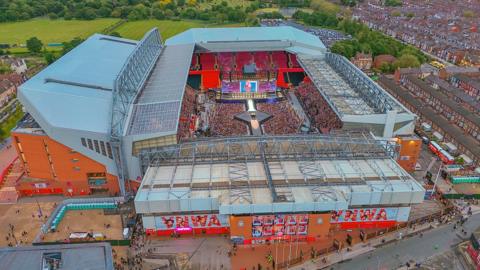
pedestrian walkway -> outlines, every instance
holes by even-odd
[[[408,237],[415,235],[430,228],[435,225],[432,223],[426,223],[426,224],[414,226],[413,228],[404,228],[391,233],[388,233],[383,236],[373,238],[365,243],[361,242],[352,246],[349,251],[345,248],[341,251],[332,253],[325,256],[318,257],[303,264],[288,268],[290,269],[303,270],[314,269],[318,269],[330,266],[343,261],[349,260],[355,257],[372,251],[382,246],[402,239]]]

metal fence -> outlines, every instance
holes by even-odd
[[[124,197],[108,197],[104,198],[87,198],[71,199],[67,199],[63,201],[59,204],[57,206],[50,215],[47,220],[45,224],[42,225],[41,229],[31,244],[40,243],[43,235],[48,233],[49,228],[51,227],[53,221],[59,213],[62,208],[70,204],[74,204],[95,203],[122,203],[125,201]]]

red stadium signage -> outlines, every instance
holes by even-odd
[[[397,217],[399,212],[399,208],[367,208],[365,209],[353,209],[333,211],[331,215],[330,223],[335,224],[339,224],[342,229],[361,228],[382,228],[394,226],[397,222]]]
[[[252,225],[252,237],[256,238],[263,237],[278,236],[276,237],[299,235],[307,235],[308,223],[308,214],[299,214],[297,215],[273,215],[257,216],[253,216]]]

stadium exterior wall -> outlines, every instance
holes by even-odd
[[[116,195],[119,191],[119,187],[117,177],[109,172],[104,164],[96,161],[85,155],[52,139],[46,135],[39,135],[17,132],[13,131],[12,135],[13,141],[19,155],[25,166],[26,175],[33,180],[20,182],[17,188],[21,195],[50,194],[62,194],[67,196],[86,195],[91,194],[95,189],[108,191],[109,195]],[[96,182],[98,185],[93,186],[89,184],[88,174],[93,174],[104,175],[104,181]]]

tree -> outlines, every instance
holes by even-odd
[[[163,11],[159,8],[154,8],[152,12],[153,17],[156,19],[161,20],[165,19],[165,15]]]
[[[382,63],[380,67],[380,71],[383,73],[389,73],[393,72],[394,68],[392,64],[385,62],[383,63]]]
[[[8,66],[4,64],[3,65],[0,61],[0,74],[10,73],[11,72],[11,68]]]
[[[395,68],[401,68],[414,67],[418,67],[420,66],[420,62],[419,61],[414,55],[408,54],[404,54],[395,61],[393,65],[394,65]]]
[[[36,37],[32,37],[26,41],[26,45],[28,50],[33,53],[39,53],[41,50],[43,46],[43,44],[41,40],[40,40]]]
[[[50,52],[46,52],[44,55],[45,61],[48,63],[46,64],[50,64],[52,63],[56,60],[56,56],[52,53]]]
[[[256,14],[251,13],[249,14],[248,14],[245,21],[245,25],[248,26],[258,26],[259,24],[259,22],[256,16],[254,15]]]
[[[55,13],[49,13],[48,15],[51,20],[55,20],[58,19],[58,15]]]
[[[67,53],[71,50],[77,46],[84,41],[80,38],[79,37],[75,37],[75,38],[68,42],[63,42],[63,48],[62,53],[63,55]]]
[[[462,165],[466,162],[465,161],[463,157],[459,157],[455,158],[455,163],[458,164]]]
[[[402,6],[402,1],[400,0],[385,0],[384,4],[386,5],[384,6]]]

